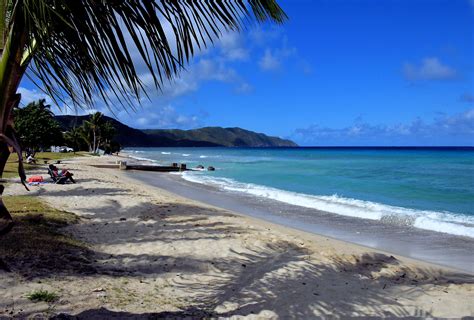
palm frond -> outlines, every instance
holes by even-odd
[[[154,85],[159,88],[181,70],[198,49],[206,46],[221,36],[223,31],[240,30],[250,19],[262,22],[268,20],[281,23],[287,18],[285,14],[274,0],[221,1],[167,0],[22,0],[20,2],[24,29],[29,38],[31,57],[30,72],[32,77],[38,79],[46,93],[54,99],[56,103],[72,101],[75,105],[92,106],[97,97],[106,102],[110,101],[111,96],[131,106],[134,99],[146,93],[137,68],[139,60],[152,75]]]

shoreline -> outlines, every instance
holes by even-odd
[[[135,180],[184,197],[210,205],[229,210],[242,215],[255,218],[296,230],[326,237],[390,253],[460,271],[474,274],[474,262],[471,256],[474,243],[472,238],[410,227],[386,224],[382,222],[336,214],[324,211],[289,204],[275,200],[267,199],[245,194],[225,192],[215,187],[188,181],[175,174],[169,174],[157,176],[153,173],[146,173],[139,171],[124,171],[125,175]],[[124,152],[127,157],[138,163],[157,164],[153,160],[137,157],[133,154]]]
[[[51,206],[74,213],[80,217],[80,223],[65,227],[65,232],[88,244],[89,255],[83,257],[92,274],[56,272],[41,277],[30,269],[27,276],[19,274],[12,278],[0,277],[0,316],[4,307],[14,303],[22,306],[22,315],[44,313],[52,306],[35,304],[24,298],[25,294],[35,288],[60,290],[63,299],[54,306],[54,314],[75,314],[80,318],[135,317],[227,317],[236,316],[267,319],[312,318],[333,315],[340,317],[368,316],[373,317],[400,317],[415,316],[451,317],[472,316],[474,312],[468,298],[473,288],[472,275],[416,260],[322,236],[316,236],[205,204],[136,181],[119,170],[92,168],[91,163],[109,163],[119,159],[114,157],[89,157],[81,159],[67,160],[60,164],[74,172],[77,184],[59,185],[49,184],[32,187],[31,195],[37,195]],[[26,194],[21,185],[15,184],[5,189],[8,195]]]
[[[213,207],[218,210],[223,210],[227,211],[231,214],[239,216],[242,219],[247,220],[253,224],[265,227],[271,226],[272,229],[276,229],[281,232],[297,237],[303,238],[310,242],[310,246],[315,246],[311,244],[323,241],[329,241],[338,243],[344,246],[350,247],[348,251],[352,253],[357,253],[371,251],[382,254],[389,255],[394,255],[398,259],[406,262],[415,263],[427,267],[436,269],[436,268],[448,270],[452,272],[459,272],[474,275],[474,273],[465,270],[459,269],[446,265],[439,264],[424,260],[411,257],[375,247],[372,247],[354,242],[348,241],[331,236],[307,231],[294,227],[289,226],[281,223],[273,222],[264,218],[261,218],[246,214],[239,211],[231,210],[203,201],[193,199],[165,189],[157,186],[146,184],[162,192],[171,193],[176,197],[196,202]],[[132,181],[137,181],[143,183],[139,178],[135,178],[127,175]]]
[[[474,241],[468,238],[433,232],[422,230],[406,231],[404,226],[397,230],[391,230],[381,229],[380,223],[367,220],[343,216],[327,212],[290,205],[276,201],[266,200],[232,194],[228,194],[206,186],[185,181],[178,176],[164,173],[145,173],[132,170],[124,173],[127,177],[163,191],[171,192],[176,195],[232,212],[241,216],[280,226],[289,232],[296,233],[303,233],[320,237],[326,237],[352,245],[361,246],[367,249],[396,255],[440,267],[467,273],[474,275],[474,265],[470,255]],[[289,217],[288,211],[293,216],[301,216],[301,221],[296,221]],[[389,236],[382,233],[388,232]],[[403,238],[398,239],[401,234]]]

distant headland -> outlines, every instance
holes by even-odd
[[[298,145],[292,141],[255,132],[236,127],[235,128],[207,127],[189,130],[171,129],[145,129],[143,130],[132,128],[112,118],[104,116],[104,120],[111,122],[117,131],[116,139],[122,147],[297,147]],[[80,116],[64,115],[54,116],[65,132],[75,126],[80,126],[85,121],[89,119],[89,115]]]

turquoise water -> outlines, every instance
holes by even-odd
[[[186,172],[182,177],[192,182],[215,186],[230,192],[240,192],[301,206],[359,218],[386,221],[399,224],[408,224],[419,228],[465,236],[474,237],[474,149],[343,149],[299,148],[277,149],[205,148],[137,148],[125,150],[135,157],[149,159],[161,164],[168,164],[172,162],[187,163],[188,168],[199,165],[214,166],[217,171]]]

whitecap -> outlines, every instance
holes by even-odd
[[[293,192],[265,186],[248,183],[243,183],[227,178],[212,177],[198,173],[187,172],[181,176],[186,180],[191,182],[214,186],[222,190],[233,192],[238,192],[282,202],[293,205],[320,210],[346,216],[374,220],[383,221],[384,223],[408,225],[416,228],[474,238],[474,217],[448,212],[441,212],[425,210],[419,210],[401,207],[387,205],[380,203],[343,197],[336,194],[328,196],[326,195],[312,195]]]
[[[128,157],[136,160],[143,161],[155,162],[157,161],[152,159],[141,157],[140,157],[129,155]]]

